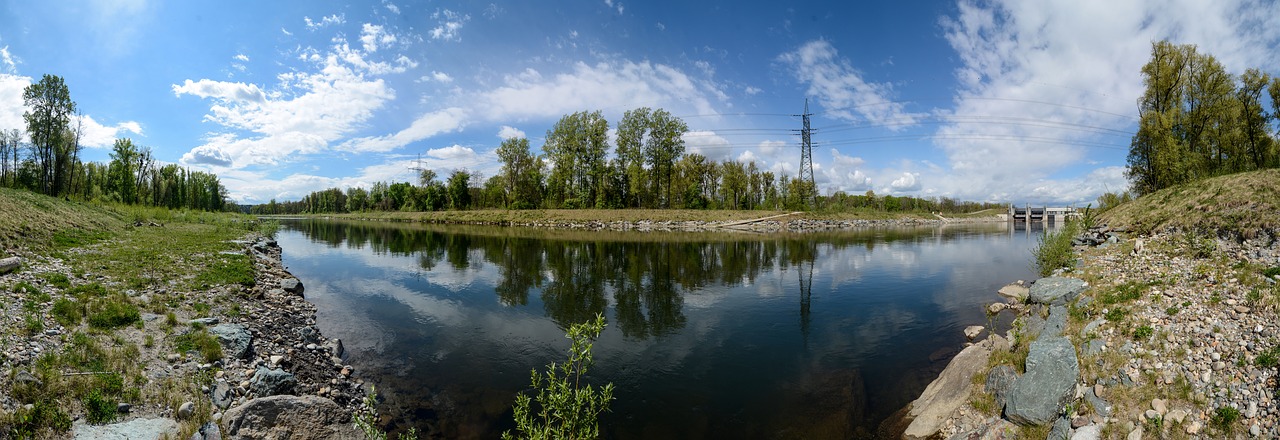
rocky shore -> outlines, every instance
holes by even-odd
[[[172,292],[160,287],[125,291],[132,302],[146,305],[153,296],[177,295],[189,303],[214,304],[221,298],[233,298],[234,306],[215,308],[216,313],[189,319],[180,317],[187,313],[162,315],[143,312],[137,325],[115,330],[115,344],[134,345],[133,360],[145,385],[135,398],[152,402],[126,401],[118,403],[114,424],[90,424],[78,417],[64,436],[77,439],[174,437],[191,431],[190,439],[233,439],[268,438],[327,439],[361,438],[351,419],[361,408],[365,391],[351,366],[342,363],[342,342],[325,338],[316,327],[314,307],[304,299],[304,285],[281,266],[279,245],[269,238],[252,237],[239,244],[253,262],[255,279],[251,286],[229,285],[188,292]],[[57,258],[30,255],[22,259],[23,270],[0,275],[3,284],[29,286],[40,292],[3,291],[3,347],[0,351],[0,368],[13,374],[0,377],[0,410],[10,415],[34,405],[24,405],[14,396],[17,388],[42,385],[36,373],[42,354],[70,352],[77,340],[66,335],[85,331],[80,325],[67,329],[52,319],[55,301],[72,296],[67,289],[49,281],[47,274],[67,274],[67,285],[110,281],[91,273],[75,273]],[[222,349],[222,358],[210,361],[195,349],[180,353],[170,341],[201,330],[216,338]],[[24,314],[45,318],[44,329],[31,335],[21,330]],[[25,299],[34,296],[48,299],[38,304]],[[186,395],[200,397],[165,401]],[[64,372],[69,375],[98,373]]]
[[[818,219],[789,219],[737,222],[691,220],[690,221],[642,220],[638,221],[509,221],[437,222],[446,223],[501,226],[514,226],[549,229],[596,231],[635,231],[639,232],[712,231],[736,230],[765,233],[790,232],[794,233],[835,231],[874,227],[933,226],[946,224],[985,223],[1003,221],[996,217],[984,217],[963,219],[921,218],[875,219],[842,219],[838,220]]]
[[[1134,237],[1102,229],[1077,238],[1079,262],[1073,269],[1029,283],[1015,282],[998,292],[1003,300],[989,305],[988,313],[1017,313],[1012,330],[966,347],[908,409],[912,418],[904,438],[988,439],[1009,438],[1087,439],[1110,438],[1280,438],[1280,390],[1276,381],[1280,352],[1280,323],[1277,319],[1280,291],[1276,286],[1280,255],[1280,244],[1271,235],[1245,240],[1207,238],[1175,231]]]

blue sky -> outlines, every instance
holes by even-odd
[[[443,176],[461,167],[488,177],[500,172],[494,150],[504,137],[524,135],[538,149],[548,128],[565,113],[599,109],[614,123],[628,108],[662,107],[688,122],[687,149],[720,160],[753,160],[764,169],[795,176],[800,158],[798,130],[806,97],[813,112],[815,171],[821,191],[950,197],[979,201],[1087,203],[1106,190],[1124,190],[1123,166],[1143,87],[1138,73],[1155,39],[1197,44],[1237,74],[1252,66],[1279,74],[1280,3],[1260,1],[999,1],[835,2],[582,0],[558,2],[164,2],[145,0],[38,2],[7,0],[0,9],[0,128],[23,128],[21,89],[46,73],[63,76],[84,116],[86,159],[106,161],[113,139],[124,136],[153,149],[157,160],[217,173],[238,203],[297,199],[313,190],[411,180],[417,158]]]

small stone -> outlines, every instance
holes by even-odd
[[[180,358],[180,355],[176,354],[170,354],[166,356],[166,360],[171,363],[177,362]]]
[[[1082,416],[1077,416],[1071,420],[1071,429],[1078,429],[1085,426],[1089,424],[1089,418]]]
[[[969,326],[964,329],[963,333],[969,340],[973,340],[979,336],[986,328],[982,326],[974,325],[973,326]]]
[[[993,303],[987,306],[987,310],[988,314],[993,315],[997,314],[1009,307],[1006,303]]]
[[[188,419],[193,415],[194,411],[194,403],[189,401],[182,404],[178,410],[177,415],[178,419]]]
[[[1152,410],[1158,413],[1158,415],[1163,416],[1168,412],[1167,407],[1167,401],[1164,399],[1153,399],[1151,403]]]
[[[310,343],[306,345],[306,349],[310,351],[313,351],[317,349],[317,345],[313,343]]]
[[[270,363],[273,365],[279,365],[280,363],[284,358],[284,356],[278,355],[273,355],[269,357]]]
[[[1093,389],[1094,395],[1100,398],[1105,398],[1104,394],[1105,388],[1101,383],[1099,383],[1094,385]]]
[[[132,407],[130,404],[126,403],[119,403],[116,408],[117,413],[126,414],[130,412]]]
[[[1185,432],[1188,434],[1195,435],[1199,433],[1202,428],[1201,424],[1198,420],[1194,420],[1186,427]]]
[[[1143,436],[1143,429],[1139,426],[1128,433],[1126,440],[1141,440]]]
[[[1176,409],[1169,412],[1166,418],[1169,422],[1176,424],[1182,423],[1185,419],[1187,415],[1186,411],[1180,409]]]
[[[1259,424],[1255,423],[1254,422],[1249,429],[1251,436],[1257,437],[1261,435],[1261,428]]]
[[[345,377],[349,377],[352,371],[351,371],[350,367],[345,367],[341,370],[340,374]]]
[[[1258,406],[1256,401],[1250,401],[1244,414],[1245,418],[1251,419],[1256,417],[1258,412]]]
[[[1146,410],[1143,415],[1144,420],[1154,420],[1160,418],[1160,414],[1155,410]]]

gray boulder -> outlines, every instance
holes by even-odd
[[[193,319],[188,322],[191,324],[198,324],[207,327],[213,326],[219,324],[220,322],[219,318],[215,317],[207,317],[201,318]]]
[[[248,359],[251,353],[253,337],[246,327],[240,324],[221,324],[208,328],[209,333],[217,337],[223,348],[225,355],[236,359]]]
[[[1028,302],[1041,304],[1056,305],[1064,305],[1071,301],[1088,287],[1086,282],[1078,278],[1060,277],[1050,277],[1037,280],[1031,287],[1029,291]]]
[[[256,398],[229,410],[224,415],[223,420],[227,429],[223,437],[229,440],[252,439],[311,439],[324,440],[357,439],[363,438],[337,404],[333,401],[315,396],[295,396],[279,395],[275,396]]]
[[[212,391],[211,399],[217,408],[222,409],[228,408],[235,398],[234,389],[229,383],[220,381],[214,387]]]
[[[105,425],[90,425],[78,419],[73,426],[72,435],[73,439],[112,440],[147,439],[153,439],[176,436],[180,428],[178,422],[172,419],[164,418],[155,419],[136,419],[125,422]]]
[[[1041,334],[1043,336],[1062,336],[1067,326],[1068,316],[1068,312],[1066,306],[1055,305],[1050,307],[1049,317],[1045,322],[1045,327]]]
[[[1092,388],[1085,392],[1085,397],[1086,399],[1097,414],[1103,417],[1109,417],[1112,407],[1110,403],[1096,394],[1096,390]]]
[[[1059,417],[1053,424],[1050,432],[1047,437],[1047,440],[1069,440],[1071,433],[1070,421],[1065,417]]]
[[[0,259],[0,275],[8,273],[17,269],[21,266],[22,261],[21,257],[11,257]]]
[[[1020,283],[1012,283],[1002,287],[997,292],[997,294],[1014,303],[1020,303],[1026,300],[1029,294],[1029,289]]]
[[[250,388],[257,396],[262,397],[293,393],[298,383],[296,377],[292,374],[282,369],[270,369],[260,366],[250,380],[251,384]]]
[[[1018,373],[1011,367],[1007,365],[1002,365],[992,368],[987,377],[984,387],[984,392],[993,395],[995,398],[997,408],[1003,409],[1007,401],[1008,394],[1019,377]]]
[[[918,398],[911,405],[908,416],[912,419],[902,436],[907,439],[918,439],[929,438],[937,434],[944,424],[959,407],[966,402],[973,386],[972,379],[974,375],[984,369],[994,347],[1004,342],[1002,337],[993,336],[983,341],[967,347],[952,359],[937,379],[930,383]]]
[[[1030,345],[1026,365],[1026,373],[1017,380],[1009,394],[1005,411],[1006,416],[1010,421],[1022,425],[1039,425],[1051,422],[1065,405],[1071,401],[1079,373],[1078,359],[1074,348],[1070,341],[1061,337],[1049,337],[1034,341]]]
[[[302,294],[304,290],[304,286],[298,279],[294,278],[286,278],[279,281],[280,288],[287,292],[295,294]]]

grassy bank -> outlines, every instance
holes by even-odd
[[[0,322],[0,426],[0,438],[43,438],[65,432],[76,418],[96,424],[118,419],[117,403],[130,403],[133,416],[172,415],[183,402],[197,402],[195,415],[183,421],[183,439],[210,417],[209,405],[199,386],[209,384],[215,370],[168,369],[169,357],[202,359],[202,333],[183,324],[193,317],[237,315],[242,287],[254,283],[254,266],[232,241],[262,228],[261,224],[245,216],[122,206],[104,206],[67,201],[27,192],[0,189],[0,244],[6,252],[18,254],[26,260],[18,272],[0,276],[0,298],[4,298],[4,315],[20,317]]]
[[[752,210],[617,209],[611,210],[588,209],[574,210],[567,209],[513,210],[486,209],[482,210],[419,212],[370,212],[335,214],[318,214],[310,216],[350,219],[461,224],[574,224],[648,221],[653,222],[726,222],[755,219],[790,213],[786,211]],[[928,213],[901,212],[886,212],[867,209],[842,212],[805,212],[794,215],[788,219],[833,220],[937,219]],[[989,217],[993,215],[966,215],[961,218]]]
[[[1217,234],[1221,233],[1247,238],[1280,228],[1280,168],[1216,177],[1157,191],[1116,207],[1101,215],[1100,220],[1113,226],[1124,226],[1137,233],[1146,233],[1170,229]]]

